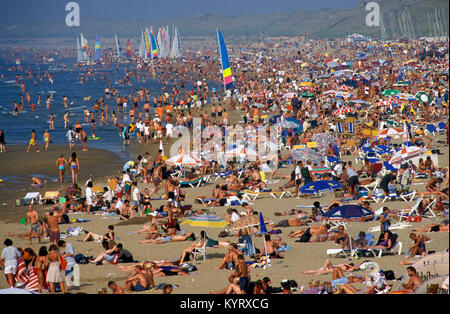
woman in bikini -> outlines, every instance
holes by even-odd
[[[38,256],[36,258],[34,266],[34,269],[39,279],[39,283],[40,287],[38,292],[41,293],[43,288],[47,285],[45,277],[46,268],[45,264],[45,260],[48,253],[46,246],[42,246],[39,250]]]
[[[315,276],[328,273],[332,273],[335,268],[339,269],[343,272],[350,271],[350,272],[354,271],[359,270],[359,266],[355,266],[353,263],[347,264],[343,264],[333,265],[329,259],[326,259],[326,260],[322,268],[315,270],[302,271],[300,274],[306,274]]]
[[[145,187],[143,196],[142,198],[143,212],[146,214],[150,213],[152,210],[151,200],[151,196],[147,187],[146,189]]]
[[[73,152],[69,161],[72,171],[72,183],[78,183],[78,172],[80,168],[79,165],[79,161],[75,152]]]

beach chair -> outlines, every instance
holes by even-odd
[[[58,191],[48,191],[47,193],[46,191],[44,197],[41,196],[39,200],[39,203],[42,204],[46,203],[47,201],[51,201],[55,203],[57,203],[60,196],[60,192]]]
[[[446,123],[444,122],[440,122],[438,125],[438,132],[441,133],[445,133],[446,131]]]
[[[355,252],[355,250],[348,250],[340,248],[335,248],[337,249],[327,249],[326,253],[330,258],[332,257],[337,258],[341,256],[346,257],[344,258],[350,259],[354,256]]]
[[[180,187],[184,188],[188,187],[197,188],[201,186],[204,182],[204,178],[200,178],[192,181],[188,181],[180,182]]]
[[[17,206],[21,206],[32,205],[35,203],[33,202],[39,202],[41,196],[40,192],[28,192],[25,197],[20,200],[17,201]]]
[[[368,252],[372,253],[374,257],[379,258],[381,258],[383,254],[390,253],[392,254],[393,252],[395,255],[395,250],[398,250],[397,254],[400,255],[401,255],[402,251],[402,242],[400,241],[398,241],[398,234],[396,233],[392,233],[392,236],[391,241],[393,241],[394,242],[391,248],[392,249],[367,249]]]
[[[253,202],[260,197],[265,196],[271,196],[274,198],[279,198],[278,195],[282,195],[281,196],[280,198],[287,194],[289,192],[287,191],[276,191],[258,192],[250,190],[244,190],[243,193],[242,200],[249,201]],[[290,195],[292,195],[292,194],[289,190]]]
[[[426,126],[425,133],[432,134],[436,134],[438,132],[436,126],[433,124],[427,124]]]
[[[401,209],[398,215],[399,219],[399,222],[402,222],[403,219],[407,220],[408,218],[416,216],[422,216],[429,217],[427,216],[436,217],[436,216],[431,208],[433,204],[434,204],[436,200],[432,199],[434,200],[423,210],[422,214],[419,213],[418,209],[420,205],[424,199],[422,198],[418,198],[415,205],[410,209]],[[430,211],[430,215],[426,214]]]
[[[202,257],[204,261],[205,260],[207,259],[206,252],[206,248],[207,242],[206,238],[203,245],[201,248],[194,248],[192,252],[194,256],[194,261],[197,260],[198,257]]]

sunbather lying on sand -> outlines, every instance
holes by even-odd
[[[315,236],[319,238],[326,235],[326,239],[328,239],[328,230],[332,227],[328,224],[324,225],[320,225],[309,228],[305,228],[295,231],[292,232],[287,236],[293,238],[301,237],[305,235],[304,239],[308,241],[302,241],[305,242],[309,242],[312,236]]]
[[[412,231],[419,232],[449,232],[449,227],[448,220],[444,220],[442,223],[436,224],[430,224],[422,226],[418,228],[412,229]]]
[[[333,265],[329,259],[326,259],[324,265],[320,268],[321,269],[304,271],[300,272],[300,274],[303,274],[314,275],[314,276],[333,272],[335,268],[339,269],[343,272],[359,270],[359,266],[355,266],[353,263],[347,264],[343,264]]]
[[[195,237],[193,233],[189,233],[185,235],[173,235],[161,236],[155,239],[147,240],[143,240],[139,241],[139,243],[144,244],[164,244],[168,242],[182,242],[190,239],[191,240],[195,240]]]

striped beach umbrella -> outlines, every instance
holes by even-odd
[[[191,167],[195,167],[201,165],[201,161],[193,156],[182,154],[174,156],[166,161],[166,164],[170,166],[176,166]]]
[[[390,161],[391,164],[397,164],[402,163],[409,160],[410,159],[421,155],[427,151],[427,149],[425,148],[415,146],[412,146],[408,147],[404,147],[393,155]]]
[[[391,137],[395,138],[399,137],[403,135],[403,130],[401,129],[392,128],[388,128],[381,131],[377,136],[379,138],[384,138]]]
[[[333,112],[333,114],[338,115],[344,114],[344,115],[346,114],[355,112],[355,109],[350,107],[344,106],[340,108],[339,108]]]

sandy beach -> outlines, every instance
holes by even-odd
[[[283,259],[272,259],[272,266],[266,269],[257,268],[251,270],[251,280],[257,280],[267,276],[272,279],[273,286],[279,286],[282,279],[295,279],[300,286],[307,287],[310,280],[331,281],[331,275],[312,276],[299,274],[300,271],[321,268],[327,256],[325,250],[339,247],[332,242],[312,243],[297,243],[286,236],[290,232],[299,228],[283,228],[280,235],[291,249],[282,253]],[[133,254],[134,258],[139,261],[151,260],[155,261],[178,259],[184,249],[193,242],[166,243],[162,245],[150,244],[145,245],[137,243],[145,236],[128,234],[141,228],[148,218],[137,218],[124,224],[110,217],[106,219],[101,216],[81,214],[70,214],[70,219],[86,218],[92,220],[88,223],[60,225],[62,233],[70,227],[81,226],[86,230],[103,235],[108,225],[113,224],[120,243]],[[227,284],[227,276],[231,274],[231,270],[213,270],[221,261],[227,250],[220,248],[209,248],[207,252],[207,260],[192,262],[199,270],[187,276],[179,276],[156,278],[155,284],[168,283],[178,286],[173,293],[180,294],[204,294],[224,288]],[[54,147],[48,152],[32,154],[33,158],[29,158],[22,147],[11,147],[8,155],[0,155],[1,173],[27,175],[27,170],[14,170],[5,165],[4,159],[13,160],[19,165],[27,160],[32,163],[29,171],[54,176],[54,159],[60,151],[68,155],[67,148]],[[80,265],[81,277],[81,286],[70,292],[97,293],[98,289],[106,288],[108,280],[114,280],[121,286],[130,274],[119,270],[114,264],[99,265]],[[117,175],[121,170],[121,163],[107,152],[92,149],[87,153],[79,155],[82,168],[81,183],[92,173],[96,184],[102,187],[109,175]],[[283,217],[276,217],[273,213],[292,209],[299,205],[307,206],[318,200],[323,204],[329,204],[335,199],[334,194],[327,193],[318,199],[299,199],[291,198],[275,199],[268,197],[258,199],[251,205],[255,210],[263,212],[264,216],[277,223]],[[405,259],[404,254],[411,241],[408,237],[411,228],[396,231],[403,244],[402,255],[387,255],[380,258],[363,258],[353,261],[357,265],[366,259],[377,262],[383,270],[393,270],[397,278],[403,275],[405,268],[400,262]],[[22,233],[27,231],[27,227],[17,222],[26,214],[27,207],[13,207],[9,206],[1,206],[0,238],[7,238],[10,231]],[[66,239],[74,245],[76,253],[81,253],[87,256],[96,256],[103,251],[99,242],[80,242],[84,234]],[[427,234],[432,237],[432,242],[427,245],[427,251],[441,251],[447,248],[449,243],[448,232]],[[202,209],[201,205],[194,203],[195,198],[202,195],[210,195],[213,183],[196,189],[188,188],[186,204],[193,204],[193,209]],[[361,231],[367,231],[371,227],[379,225],[379,222],[352,222],[347,225],[348,232],[355,236]],[[194,232],[198,238],[201,230],[205,230],[210,238],[217,239],[221,228],[205,228],[182,225],[184,232]],[[383,204],[371,203],[375,210],[387,205],[391,209],[401,209],[414,204],[415,200],[410,203],[399,201],[389,201]],[[22,184],[23,191],[19,190],[9,193],[2,193],[2,203],[11,204],[19,196],[26,194],[27,186]],[[439,167],[448,166],[449,148],[440,146]],[[426,219],[419,223],[411,223],[416,227],[433,222],[441,222],[441,217]],[[27,240],[12,238],[16,247],[30,247]],[[223,216],[227,207],[215,207],[210,209],[211,213]],[[152,149],[150,145],[133,147],[133,151],[144,153],[148,149]],[[264,239],[255,236],[254,241],[256,247],[262,249]],[[348,262],[345,258],[331,258],[332,263],[337,264]],[[36,206],[41,216],[49,206]],[[419,184],[412,187],[420,192],[424,191],[425,185]],[[58,187],[57,183],[49,182],[44,190]],[[280,170],[284,174],[289,176],[292,166]],[[165,201],[152,201],[153,207],[159,207]],[[32,247],[36,252],[40,246],[34,239]],[[6,282],[0,279],[0,288],[6,288]],[[237,241],[237,237],[229,237],[222,240]],[[273,189],[286,181],[282,180],[278,184],[270,185]],[[160,294],[161,290],[144,293]],[[139,184],[141,189],[151,185]],[[48,245],[48,240],[43,240],[42,245]],[[343,159],[349,160],[353,158],[347,156]],[[355,274],[365,274],[361,270]],[[314,222],[311,226],[319,224]]]

